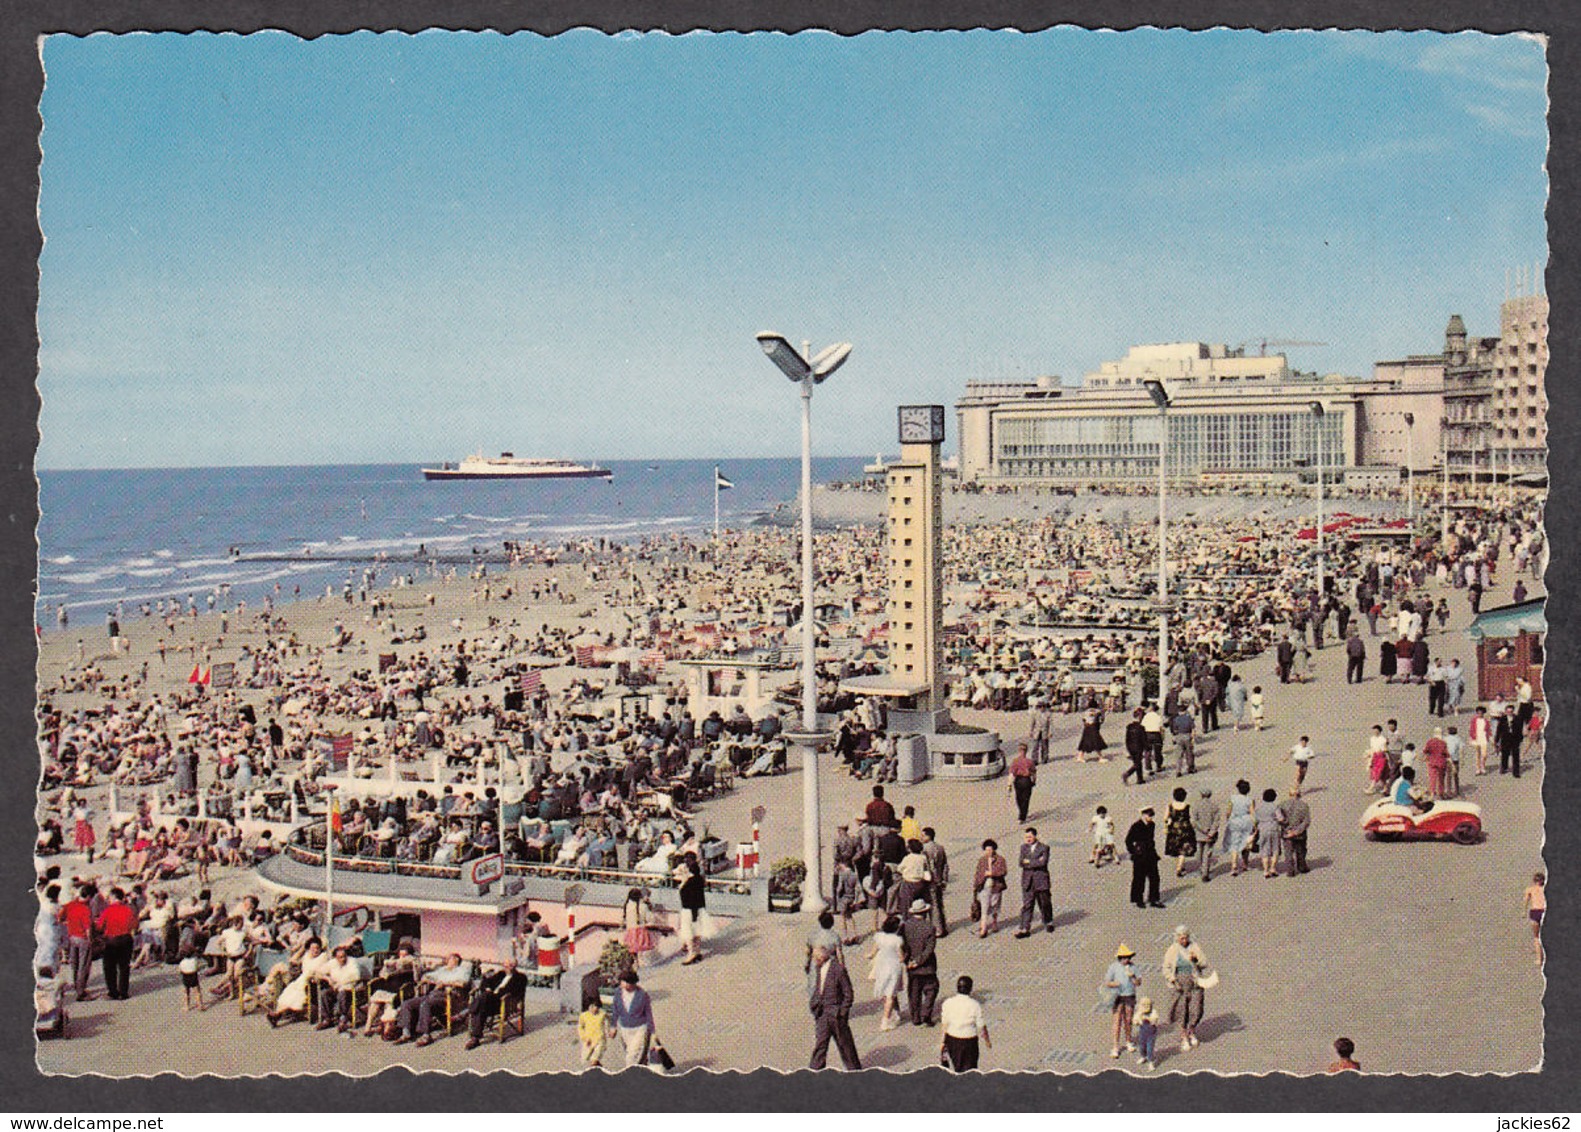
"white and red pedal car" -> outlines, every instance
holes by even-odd
[[[1418,812],[1411,807],[1398,805],[1386,798],[1375,801],[1362,815],[1360,827],[1369,839],[1378,840],[1451,839],[1461,844],[1475,844],[1483,838],[1482,811],[1477,804],[1457,799],[1435,800],[1425,812]]]

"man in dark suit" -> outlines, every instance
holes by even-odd
[[[879,827],[880,831],[875,840],[874,854],[892,868],[900,863],[907,853],[906,843],[896,827]]]
[[[848,973],[843,965],[825,946],[815,947],[809,978],[809,1006],[815,1021],[815,1044],[809,1064],[810,1069],[823,1069],[827,1063],[827,1049],[832,1038],[839,1052],[846,1070],[860,1070],[862,1066],[848,1018],[854,1002],[854,993]]]
[[[1287,633],[1278,644],[1276,652],[1277,669],[1281,683],[1288,684],[1295,653],[1294,647]]]
[[[1161,908],[1165,906],[1160,899],[1159,857],[1156,845],[1156,830],[1153,807],[1143,807],[1138,819],[1129,829],[1125,838],[1125,844],[1133,866],[1133,875],[1130,893],[1131,902],[1138,907],[1151,906]],[[1148,894],[1144,903],[1144,888]]]
[[[1034,905],[1039,912],[1046,930],[1050,932],[1054,930],[1051,899],[1051,886],[1049,869],[1050,855],[1049,847],[1038,840],[1036,828],[1028,828],[1025,833],[1025,840],[1020,852],[1019,862],[1022,882],[1022,901],[1020,915],[1020,927],[1014,936],[1019,939],[1030,936]]]
[[[1346,683],[1363,683],[1363,673],[1366,654],[1365,644],[1359,633],[1359,628],[1353,628],[1346,641],[1347,668]]]
[[[1295,876],[1309,872],[1307,854],[1308,838],[1311,822],[1310,806],[1296,791],[1282,806],[1286,819],[1282,837],[1286,851],[1284,855],[1290,866],[1289,876]]]
[[[1210,672],[1218,685],[1219,692],[1217,701],[1219,709],[1224,710],[1227,706],[1226,694],[1232,674],[1230,666],[1221,658],[1217,658]],[[1219,726],[1215,720],[1215,729]]]
[[[1145,772],[1144,761],[1148,748],[1148,740],[1147,733],[1141,721],[1145,711],[1139,707],[1133,713],[1133,718],[1126,728],[1124,735],[1125,746],[1131,765],[1130,769],[1122,773],[1122,785],[1134,775],[1139,786],[1145,782]]]
[[[934,1025],[933,1014],[939,991],[936,950],[936,933],[931,920],[931,905],[927,899],[919,897],[911,904],[908,917],[902,924],[903,949],[905,962],[910,1016],[913,1025]]]
[[[1202,729],[1204,733],[1218,729],[1218,707],[1221,688],[1218,682],[1210,673],[1205,672],[1195,681]]]
[[[513,957],[498,971],[485,976],[479,984],[467,1007],[469,1037],[463,1048],[467,1050],[475,1049],[480,1043],[482,1034],[487,1025],[498,1020],[502,1003],[521,999],[526,989],[526,977],[518,971],[516,961]]]
[[[1511,773],[1518,779],[1521,773],[1520,756],[1523,734],[1513,703],[1505,706],[1504,714],[1499,717],[1495,725],[1494,740],[1499,752],[1500,766],[1500,774]]]

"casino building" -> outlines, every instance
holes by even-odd
[[[1397,484],[1409,465],[1416,474],[1438,473],[1447,462],[1453,479],[1498,477],[1542,468],[1546,455],[1547,298],[1541,294],[1510,298],[1501,307],[1499,337],[1471,338],[1460,315],[1450,317],[1440,352],[1377,362],[1370,378],[1293,372],[1284,354],[1250,355],[1243,349],[1195,341],[1135,346],[1121,359],[1104,363],[1072,388],[1051,376],[1023,382],[969,382],[957,404],[960,481],[985,485],[1157,479],[1162,419],[1143,382],[1159,380],[1170,395],[1166,473],[1170,476],[1250,483],[1313,479],[1320,460],[1328,478],[1355,486]]]
[[[1293,375],[1283,354],[1250,357],[1222,345],[1191,342],[1131,347],[1124,359],[1107,363],[1085,377],[1080,388],[1065,388],[1054,377],[1015,383],[969,383],[958,405],[961,481],[987,483],[1157,478],[1162,418],[1143,388],[1147,379],[1161,380],[1171,396],[1167,473],[1172,476],[1197,476],[1207,471],[1290,475],[1322,458],[1327,468],[1358,465],[1362,399],[1375,383],[1354,379]],[[1313,401],[1323,405],[1321,418],[1310,409]]]

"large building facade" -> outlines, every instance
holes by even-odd
[[[1542,468],[1546,458],[1546,371],[1548,359],[1547,332],[1549,305],[1546,295],[1534,294],[1508,300],[1501,306],[1499,343],[1493,362],[1492,418],[1492,442],[1501,457],[1518,471]]]
[[[1133,347],[1122,361],[1106,363],[1072,390],[1049,378],[1020,383],[969,383],[958,405],[961,480],[968,482],[1076,481],[1156,478],[1161,447],[1167,447],[1166,473],[1172,476],[1195,476],[1208,472],[1291,475],[1321,463],[1332,469],[1356,464],[1359,415],[1358,389],[1369,383],[1292,375],[1284,355],[1249,357],[1220,345],[1195,342]],[[1161,446],[1165,421],[1143,388],[1146,380],[1160,380],[1173,399],[1167,414],[1168,445]],[[1312,411],[1313,402],[1323,405],[1321,417]]]
[[[1282,354],[1250,356],[1218,344],[1191,342],[1138,346],[1084,376],[1080,387],[1064,387],[1056,377],[1026,382],[969,382],[957,406],[962,481],[986,484],[1144,480],[1157,477],[1164,419],[1147,394],[1144,382],[1158,380],[1170,394],[1166,472],[1171,477],[1208,477],[1248,481],[1311,478],[1319,462],[1336,478],[1359,484],[1393,484],[1407,467],[1418,473],[1439,471],[1446,461],[1454,478],[1509,474],[1542,467],[1546,451],[1547,299],[1533,294],[1504,302],[1499,337],[1472,338],[1459,314],[1450,318],[1440,352],[1377,362],[1370,378],[1296,373]]]

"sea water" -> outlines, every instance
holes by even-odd
[[[310,597],[361,579],[366,563],[314,561],[313,556],[385,557],[410,568],[420,547],[432,555],[468,555],[472,549],[499,551],[506,540],[551,545],[594,539],[633,541],[670,532],[701,533],[713,528],[714,461],[687,460],[609,462],[613,480],[426,481],[416,465],[365,465],[41,471],[37,611],[44,632],[56,629],[55,611],[63,602],[73,617],[103,617],[120,603],[128,617],[144,602],[193,599],[202,611],[213,594],[218,608],[233,608],[243,598],[255,609],[268,594]],[[740,526],[787,508],[799,490],[799,458],[722,461],[719,466],[734,487],[720,492],[720,519],[723,526]],[[861,458],[822,458],[813,460],[814,482],[858,479],[864,462]],[[293,561],[249,561],[253,556],[292,557]],[[380,569],[386,581],[394,565]]]

